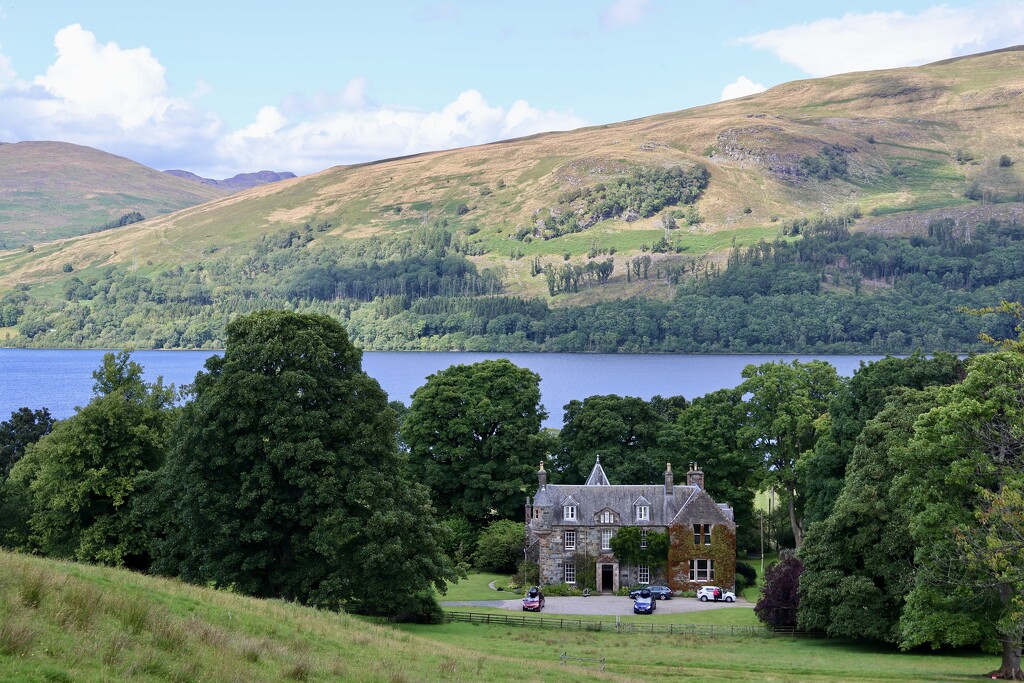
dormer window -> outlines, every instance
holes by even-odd
[[[636,505],[636,517],[637,521],[650,521],[650,507],[647,505]]]
[[[565,505],[563,508],[563,516],[564,520],[571,521],[575,521],[577,518],[577,509],[575,505]]]
[[[605,510],[601,512],[599,519],[600,523],[605,524],[611,524],[615,522],[615,518],[613,512],[609,510]]]

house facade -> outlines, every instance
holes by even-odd
[[[704,474],[695,463],[691,463],[685,484],[675,485],[671,464],[667,465],[664,484],[640,485],[616,485],[609,482],[598,457],[586,482],[581,485],[556,485],[547,483],[547,475],[542,462],[538,473],[538,488],[532,499],[527,498],[525,509],[527,554],[538,562],[541,584],[590,584],[600,592],[613,592],[623,587],[665,582],[675,591],[691,590],[706,584],[734,587],[736,560],[735,523],[730,505],[717,503],[704,491]],[[653,531],[668,533],[669,547],[667,562],[646,564],[620,562],[612,550],[612,540],[623,527],[638,527],[641,547],[645,547],[647,535]]]

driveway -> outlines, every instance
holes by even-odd
[[[633,600],[625,596],[600,596],[584,597],[546,597],[544,613],[606,616],[632,615]],[[695,598],[677,598],[669,600],[658,600],[656,610],[656,614],[671,614],[722,609],[752,609],[754,605],[740,598],[735,603],[715,602],[702,602]],[[499,608],[520,612],[522,607],[521,597],[513,600],[503,600],[444,602],[439,603],[444,607],[462,606]]]

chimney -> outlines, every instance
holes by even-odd
[[[543,488],[547,485],[547,474],[544,468],[544,463],[545,462],[541,461],[539,471],[537,472],[538,480],[538,487]]]
[[[702,470],[700,470],[696,462],[691,462],[689,471],[687,473],[687,486],[695,486],[703,490],[704,488],[704,474]]]
[[[524,508],[524,516],[526,524],[530,524],[533,516],[533,507],[531,503],[530,497],[528,495]]]
[[[666,495],[673,495],[674,489],[674,479],[671,464],[669,461],[664,475],[665,479],[665,491]]]

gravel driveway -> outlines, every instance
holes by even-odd
[[[580,597],[546,597],[544,612],[555,614],[570,614],[608,616],[623,615],[632,615],[633,600],[625,596],[602,596]],[[754,605],[740,598],[735,603],[715,602],[702,602],[695,598],[674,598],[670,600],[658,600],[656,610],[656,614],[671,614],[722,609],[751,609]],[[521,611],[522,605],[521,598],[510,600],[466,601],[458,602],[440,602],[443,607],[456,606],[494,607],[515,611]]]

